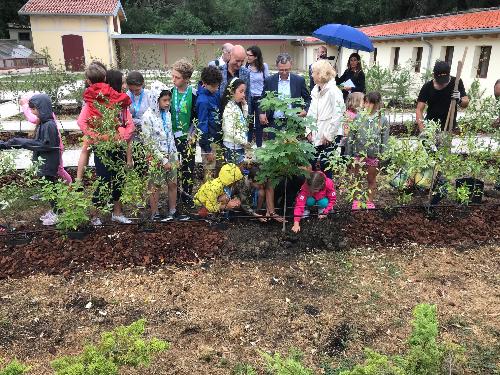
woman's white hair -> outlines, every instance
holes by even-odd
[[[317,61],[312,64],[312,72],[317,72],[321,83],[326,83],[330,81],[336,74],[336,72],[328,60],[327,60],[322,59]]]

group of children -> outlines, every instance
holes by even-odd
[[[116,170],[109,165],[109,159],[133,169],[132,146],[134,142],[148,146],[158,164],[149,175],[149,199],[151,219],[172,220],[184,220],[189,218],[178,214],[176,206],[178,199],[190,205],[200,206],[202,215],[226,210],[241,209],[263,221],[270,219],[283,220],[274,210],[274,189],[267,183],[258,180],[258,166],[249,164],[246,155],[249,146],[245,81],[236,77],[231,80],[221,97],[218,89],[223,77],[216,66],[203,68],[197,90],[189,84],[195,67],[183,58],[172,65],[173,89],[169,89],[160,82],[154,82],[149,90],[144,88],[144,78],[140,72],[130,71],[126,77],[118,70],[108,69],[100,62],[92,62],[85,71],[84,104],[77,122],[84,135],[84,139],[77,170],[77,180],[82,180],[91,150],[101,143],[109,141],[110,135],[99,133],[99,127],[102,119],[101,106],[118,109],[114,138],[120,146],[116,149],[94,154],[96,175],[111,188],[113,208],[112,221],[125,224],[131,222],[123,213],[120,201],[122,184],[118,179]],[[352,173],[359,173],[360,164],[367,169],[369,197],[366,207],[373,208],[378,162],[377,157],[388,138],[387,120],[380,114],[381,98],[379,93],[353,93],[348,96],[344,130],[346,153],[355,157],[362,163],[356,163]],[[49,181],[56,181],[58,175],[71,184],[71,179],[62,166],[62,144],[49,98],[46,94],[37,94],[21,103],[30,108],[24,111],[31,122],[38,123],[34,139],[14,138],[0,144],[0,148],[23,147],[34,151],[34,158],[42,157],[43,162],[38,174]],[[312,171],[309,165],[309,175],[302,184],[296,196],[293,231],[299,231],[301,218],[309,215],[309,207],[318,206],[318,215],[321,220],[333,209],[336,199],[335,184],[323,171]],[[196,142],[201,148],[205,182],[193,196]],[[159,213],[160,191],[164,186],[168,191],[168,214],[163,219]],[[45,226],[57,223],[57,214],[51,211],[41,218]],[[350,131],[350,124],[357,121],[366,122]],[[360,209],[360,201],[354,200],[352,209]],[[93,217],[93,225],[101,225],[100,218]],[[101,203],[96,193],[93,203]],[[365,115],[361,116],[361,108],[365,107]],[[368,139],[375,132],[375,141]]]

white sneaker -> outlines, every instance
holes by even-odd
[[[318,209],[318,215],[322,215],[324,211],[324,209],[322,208],[320,209]]]
[[[56,215],[55,214],[52,210],[50,210],[48,211],[39,218],[41,222],[42,221],[43,221]]]
[[[302,217],[305,218],[309,217],[310,211],[307,209],[305,209]]]
[[[123,215],[116,215],[112,214],[111,220],[115,222],[117,222],[123,224],[131,224],[132,222],[131,220],[127,218]]]
[[[96,217],[95,217],[91,219],[91,224],[94,226],[101,226],[102,224],[102,222],[100,218]]]
[[[57,215],[53,214],[52,216],[48,217],[44,220],[42,222],[43,225],[46,226],[52,226],[56,224],[58,220],[58,219]]]

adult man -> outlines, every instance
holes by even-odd
[[[323,59],[331,59],[332,61],[335,57],[329,58],[328,58],[327,53],[327,46],[323,45],[319,47],[317,52],[316,61]],[[310,64],[309,67],[309,80],[310,78],[309,88],[311,92],[315,84],[313,79],[312,76],[312,64]]]
[[[423,112],[427,104],[426,120],[433,120],[440,123],[441,130],[444,130],[445,125],[450,105],[452,100],[456,100],[458,105],[463,108],[467,108],[469,101],[461,78],[458,85],[458,90],[454,92],[455,77],[450,76],[451,67],[447,62],[438,60],[435,64],[433,71],[434,79],[424,84],[420,91],[417,101],[416,116],[417,123],[420,131],[424,130],[424,119]],[[456,112],[453,121],[453,128],[456,127]]]
[[[227,86],[233,78],[237,77],[244,81],[246,85],[246,97],[247,103],[249,103],[250,95],[250,70],[243,66],[246,58],[246,51],[244,47],[240,45],[235,45],[231,50],[230,54],[230,58],[228,62],[223,66],[221,70],[222,76],[222,81],[219,88],[220,97],[222,98],[225,90]]]
[[[222,52],[221,56],[218,59],[210,61],[208,64],[210,66],[215,66],[221,69],[225,65],[226,65],[230,58],[230,54],[233,47],[234,46],[230,43],[226,43],[221,47]]]
[[[301,110],[299,114],[301,117],[305,117],[311,100],[309,92],[306,86],[305,79],[298,75],[291,73],[292,63],[292,57],[287,53],[282,53],[277,56],[276,63],[278,73],[266,78],[264,85],[262,96],[264,97],[267,91],[275,91],[280,97],[302,98],[306,105],[300,107]],[[259,114],[260,120],[262,125],[274,125],[276,119],[285,117],[284,116],[283,112],[275,111],[270,111]],[[272,138],[274,134],[272,133],[268,133],[270,138]]]

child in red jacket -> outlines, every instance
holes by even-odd
[[[318,218],[321,220],[327,217],[327,215],[333,208],[336,202],[336,191],[333,181],[320,171],[313,171],[309,176],[302,186],[297,196],[294,211],[294,223],[292,230],[296,233],[300,231],[300,219],[309,215],[309,211],[306,207],[310,207],[316,205],[318,206]]]

